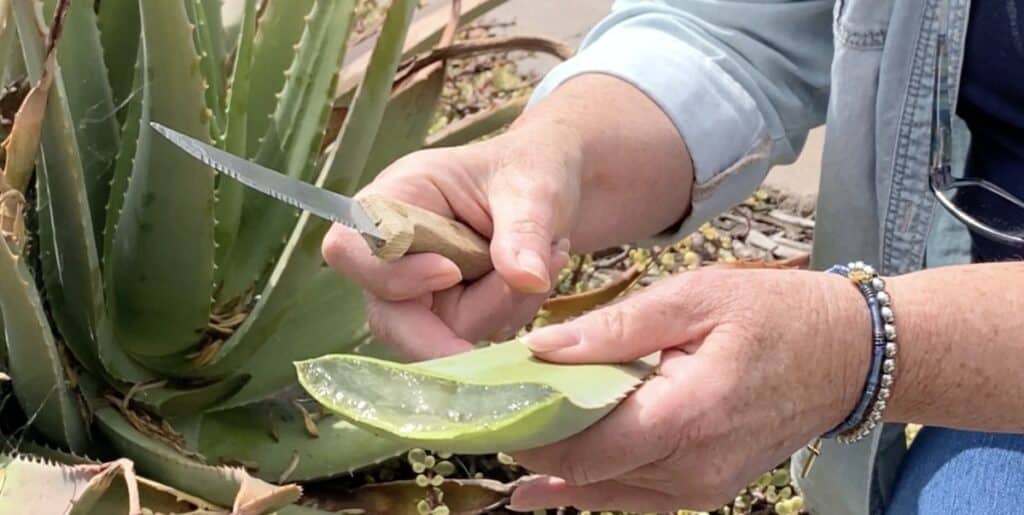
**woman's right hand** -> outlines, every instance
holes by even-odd
[[[357,195],[376,192],[464,222],[489,240],[494,271],[470,283],[464,282],[455,263],[437,254],[411,254],[391,263],[377,259],[357,232],[340,225],[333,226],[324,241],[322,251],[328,265],[366,290],[369,324],[376,338],[412,360],[432,359],[472,349],[472,341],[508,339],[529,322],[550,293],[555,276],[568,262],[571,238],[573,251],[588,252],[654,233],[678,221],[688,208],[692,170],[690,159],[676,129],[658,107],[640,91],[623,81],[604,75],[587,75],[569,80],[517,120],[504,134],[465,146],[417,151],[393,163]]]
[[[466,285],[453,261],[436,254],[415,254],[387,264],[373,256],[363,239],[351,229],[335,224],[323,242],[323,254],[329,266],[366,289],[369,324],[376,338],[396,348],[406,357],[418,361],[472,349],[471,341],[507,339],[532,318],[551,290],[555,275],[568,263],[568,236],[576,221],[580,195],[580,146],[572,130],[562,126],[534,127],[529,130],[514,130],[483,142],[460,147],[424,150],[409,155],[393,163],[356,197],[372,192],[401,200],[461,221],[490,240],[494,271]]]

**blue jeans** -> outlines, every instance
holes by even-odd
[[[999,514],[1024,513],[1024,435],[970,432],[938,428],[924,428],[919,433],[904,459],[888,511],[888,515],[973,514]]]

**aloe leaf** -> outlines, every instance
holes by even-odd
[[[391,87],[401,56],[408,28],[417,4],[416,0],[395,0],[390,7],[372,54],[364,77],[357,90],[334,150],[328,158],[328,175],[339,178],[326,185],[328,189],[352,195],[360,182],[391,93]]]
[[[12,60],[16,59],[16,31],[10,15],[10,0],[0,0],[0,84],[6,84],[8,79],[7,74],[8,69]]]
[[[177,354],[155,359],[147,358],[145,364],[149,368],[177,378],[223,378],[235,372],[245,365],[251,356],[270,340],[299,299],[297,295],[307,286],[321,266],[320,243],[330,225],[322,219],[310,217],[309,213],[303,213],[282,254],[282,259],[276,265],[252,309],[239,327],[201,367]]]
[[[247,122],[246,141],[246,152],[238,155],[254,155],[259,146],[259,141],[266,132],[277,104],[277,94],[282,91],[286,79],[285,72],[292,64],[296,56],[295,46],[303,35],[306,24],[306,19],[314,5],[314,0],[266,0],[265,12],[260,19],[253,46],[252,78],[248,103],[249,114]]]
[[[2,142],[5,153],[5,160],[3,172],[3,187],[25,192],[30,179],[39,149],[46,114],[50,101],[56,70],[55,60],[45,53],[41,26],[36,24],[35,13],[31,4],[15,1],[11,8],[20,39],[25,39],[26,46],[22,45],[23,62],[31,62],[32,66],[28,73],[32,86],[15,113],[15,122],[9,138]]]
[[[227,102],[228,108],[224,140],[224,146],[227,151],[236,155],[245,155],[253,56],[253,38],[255,34],[257,10],[257,0],[244,0],[244,10]],[[244,186],[238,181],[219,176],[217,183],[217,193],[215,239],[217,244],[216,257],[217,268],[216,277],[219,283],[225,269],[225,261],[234,245],[240,219],[244,190]]]
[[[97,425],[119,455],[130,456],[140,472],[150,477],[159,478],[161,483],[202,498],[220,506],[233,506],[244,483],[249,482],[249,488],[265,493],[280,489],[295,491],[296,487],[292,485],[278,487],[253,478],[241,468],[216,467],[203,464],[180,454],[166,444],[137,432],[117,411],[109,407],[100,407],[95,414]],[[298,506],[287,506],[277,511],[281,515],[295,515],[323,513],[317,510],[306,509]]]
[[[93,227],[97,230],[96,241],[99,241],[99,232],[104,226],[103,222],[113,164],[118,150],[119,128],[98,29],[96,15],[91,2],[72,1],[64,21],[64,27],[57,46],[57,57],[63,79],[72,121],[79,149]],[[46,0],[44,11],[51,17],[58,0]]]
[[[149,365],[183,377],[195,377],[200,378],[223,377],[236,371],[274,335],[289,312],[298,301],[298,295],[308,284],[322,264],[320,252],[320,243],[330,225],[321,219],[310,217],[309,213],[303,213],[282,254],[282,259],[275,266],[249,315],[204,367],[183,367],[176,363],[153,363]]]
[[[207,18],[208,11],[203,0],[185,0],[184,4],[189,18],[194,26],[192,33],[194,43],[200,58],[201,71],[205,80],[205,92],[206,104],[213,113],[212,126],[212,136],[216,139],[220,139],[221,129],[224,125],[224,100],[223,95],[225,91],[224,62],[217,60],[223,55],[214,50],[216,46],[215,40],[220,41],[221,36],[221,27],[212,25]]]
[[[41,173],[36,176],[38,240],[38,253],[41,263],[42,276],[54,321],[66,338],[65,342],[80,364],[90,371],[97,371],[101,369],[93,344],[95,340],[92,333],[94,318],[86,311],[76,309],[69,305],[70,300],[63,288],[60,267],[58,260],[59,253],[54,240],[55,229],[48,185]]]
[[[335,81],[347,41],[355,0],[317,0],[310,15],[310,21],[298,47],[298,53],[288,72],[288,77],[271,122],[262,140],[255,161],[290,176],[309,181],[315,170],[312,162],[320,149],[330,110],[335,87]],[[290,229],[294,226],[299,210],[254,190],[245,190],[238,235],[218,298],[222,301],[231,301],[258,279],[281,250]]]
[[[132,170],[139,139],[143,104],[143,97],[140,93],[127,100],[128,104],[120,138],[120,143],[112,176],[104,220],[104,226],[102,251],[102,260],[103,264],[109,263],[113,239],[116,232],[117,222],[122,209]],[[144,79],[142,73],[143,72],[141,48],[134,68],[135,72],[133,86],[141,92]]]
[[[460,17],[459,26],[461,27],[486,14],[509,0],[471,0],[463,2],[463,11]],[[417,53],[426,52],[438,44],[444,29],[443,26],[439,26],[428,34],[416,41],[406,45],[406,49],[403,53],[403,58],[407,58]]]
[[[102,315],[97,324],[96,341],[99,359],[103,366],[102,373],[111,381],[120,381],[127,384],[148,383],[159,379],[153,372],[147,369],[128,355],[126,351],[118,344],[111,319]]]
[[[101,0],[99,4],[97,20],[100,31],[101,42],[114,104],[120,109],[133,96],[142,92],[132,88],[136,59],[140,45],[140,21],[138,0]]]
[[[425,148],[449,147],[463,145],[477,140],[504,128],[522,113],[527,103],[527,97],[523,96],[506,102],[489,110],[473,114],[448,126],[427,138]]]
[[[210,115],[203,102],[203,86],[198,57],[192,44],[191,29],[182,3],[140,0],[144,78],[141,128],[131,175],[106,268],[110,308],[118,341],[130,354],[138,356],[164,356],[181,352],[196,344],[206,329],[209,317],[214,264],[214,178],[211,170],[156,134],[149,127],[149,121],[156,121],[193,137],[208,138]]]
[[[310,435],[301,411],[291,403],[281,400],[269,400],[255,405],[204,414],[198,451],[209,457],[220,457],[256,467],[251,473],[270,482],[303,481],[333,477],[359,470],[400,454],[408,449],[403,442],[367,431],[336,417],[327,416],[315,421],[317,436]]]
[[[142,476],[134,475],[134,481],[137,485],[138,495],[142,507],[154,513],[191,513],[195,515],[202,513],[226,513],[225,509],[206,500]],[[25,439],[19,446],[19,456],[37,463],[46,462],[47,466],[62,464],[69,465],[102,466],[106,464],[91,458],[80,456],[33,442]],[[106,514],[127,512],[129,500],[127,481],[114,481],[89,513]],[[65,471],[75,472],[78,468],[66,467]],[[258,487],[254,493],[267,492]],[[15,495],[23,495],[20,490]]]
[[[119,466],[125,466],[127,460],[101,465],[63,465],[28,456],[12,456],[3,453],[0,457],[0,473],[3,477],[3,493],[0,497],[0,513],[59,513],[78,514],[89,513],[110,487]],[[141,510],[136,487],[130,502],[123,507],[126,511],[131,509],[133,513]]]
[[[653,370],[647,363],[639,362],[623,365],[562,365],[535,360],[524,343],[513,341],[435,360],[406,365],[360,356],[332,355],[296,363],[300,383],[322,405],[358,425],[396,437],[415,445],[442,451],[475,454],[516,451],[546,445],[582,431],[608,413]]]
[[[62,360],[42,306],[42,301],[25,264],[11,252],[6,243],[0,238],[0,310],[3,316],[9,368],[16,398],[24,411],[35,418],[33,426],[48,438],[66,445],[74,452],[84,451],[89,442],[77,401],[65,377]]]
[[[218,405],[238,392],[249,382],[252,376],[243,373],[196,388],[188,389],[162,388],[147,389],[136,394],[132,399],[164,417],[177,417],[199,413]]]
[[[11,454],[15,454],[23,456],[37,458],[50,462],[68,465],[91,464],[96,464],[100,462],[85,455],[80,455],[55,446],[49,443],[42,443],[29,439],[23,439],[17,444],[17,449],[11,450]]]
[[[0,469],[5,477],[4,489],[0,499],[0,510],[16,513],[88,513],[102,514],[129,513],[132,496],[136,496],[141,507],[155,513],[183,513],[195,510],[214,510],[220,508],[208,502],[144,477],[123,475],[131,468],[126,460],[104,463],[25,441],[21,446],[17,456],[0,454]],[[90,492],[102,494],[89,505],[83,502],[82,494]],[[72,504],[75,511],[65,512]],[[123,480],[114,477],[120,471]],[[133,486],[130,494],[129,481]]]
[[[40,218],[39,236],[42,241],[40,258],[47,291],[47,300],[57,326],[77,358],[88,368],[95,363],[93,346],[96,323],[103,308],[102,287],[82,165],[60,70],[45,54],[45,45],[35,4],[29,1],[15,0],[13,5],[26,65],[31,80],[36,83],[52,78],[41,135],[41,158],[36,169],[41,192],[46,201],[39,204]]]
[[[206,21],[209,27],[210,40],[214,59],[219,65],[222,70],[226,70],[227,60],[227,48],[225,39],[227,35],[225,30],[221,11],[223,0],[200,0],[205,16]]]
[[[424,70],[425,76],[408,85],[393,95],[386,108],[369,156],[367,164],[362,174],[362,183],[367,182],[397,159],[422,147],[438,105],[443,88],[446,74],[444,66],[433,66],[428,70]]]
[[[241,344],[258,346],[258,350],[242,363],[235,373],[247,374],[260,379],[248,383],[235,395],[220,405],[218,409],[228,408],[256,402],[295,384],[297,380],[292,362],[332,353],[342,353],[350,351],[366,332],[364,296],[358,287],[332,270],[323,268],[313,277],[307,287],[297,294],[295,303],[288,308],[286,317],[275,328],[263,326],[273,331],[268,337],[266,332],[249,331],[240,336],[247,339],[263,338],[264,342]]]
[[[428,51],[438,44],[448,22],[449,9],[438,9],[433,15],[420,17],[413,22],[410,26],[408,37],[402,52],[402,60],[408,59],[417,54]],[[361,54],[346,62],[345,67],[342,71],[339,83],[339,96],[343,99],[350,99],[361,78],[361,72],[366,66],[368,58],[365,54]],[[459,27],[464,26],[509,0],[462,0],[462,10],[459,20]]]

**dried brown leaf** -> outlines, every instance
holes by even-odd
[[[294,484],[278,486],[258,480],[246,475],[243,479],[235,500],[232,515],[262,515],[274,512],[297,501],[302,496],[302,488]]]
[[[594,309],[613,300],[630,287],[641,273],[640,267],[634,265],[622,273],[614,280],[600,287],[576,294],[555,297],[545,302],[542,308],[548,313],[547,321],[551,323],[558,323],[577,316]]]

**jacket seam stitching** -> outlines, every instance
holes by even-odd
[[[850,48],[873,49],[879,49],[883,48],[887,35],[887,30],[883,29],[860,31],[851,30],[845,27],[842,22],[837,20],[834,26],[834,31],[839,42],[845,46]]]
[[[731,165],[702,183],[695,183],[693,190],[693,201],[704,200],[710,197],[714,189],[721,185],[727,179],[735,175],[749,165],[758,161],[768,158],[770,154],[771,140],[766,134],[763,134],[752,147]]]
[[[911,71],[900,120],[897,138],[897,146],[892,167],[892,177],[884,219],[882,239],[881,260],[885,273],[899,273],[902,267],[896,266],[893,250],[893,244],[896,237],[895,224],[895,211],[904,192],[904,181],[906,177],[911,134],[917,121],[916,113],[920,111],[920,102],[926,89],[921,83],[930,42],[925,37],[937,20],[933,2],[928,2],[928,6],[923,14],[922,23],[915,46]]]

